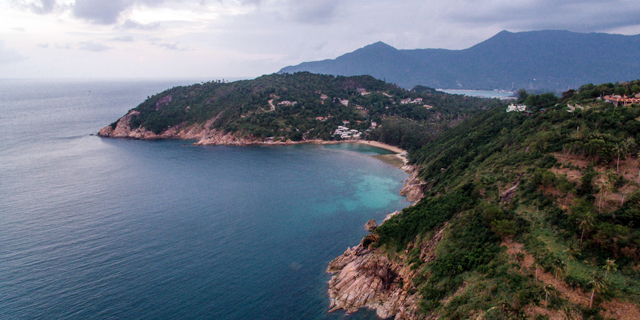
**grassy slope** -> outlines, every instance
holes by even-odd
[[[640,313],[637,305],[640,300],[639,249],[640,245],[640,198],[636,155],[640,138],[639,107],[617,107],[593,98],[624,85],[630,88],[637,83],[583,87],[581,92],[569,94],[556,105],[528,116],[522,113],[506,113],[503,108],[496,108],[473,118],[444,133],[434,142],[411,154],[412,161],[423,166],[421,174],[430,189],[425,199],[387,222],[375,231],[381,238],[375,245],[408,257],[418,273],[413,282],[423,295],[422,312],[434,312],[447,319],[472,318],[483,313],[486,318],[503,319],[518,317],[637,318]],[[447,236],[439,243],[435,259],[425,262],[419,258],[421,243],[446,223]],[[606,287],[596,292],[592,309],[589,305],[595,276],[603,278]],[[569,113],[567,103],[586,107]],[[615,262],[616,267],[606,271],[607,260]],[[618,152],[621,156],[620,172],[616,175]],[[570,254],[568,248],[580,248],[580,253]],[[509,195],[505,191],[517,184],[516,191]],[[547,295],[544,289],[555,292]],[[584,228],[584,241],[580,240]]]

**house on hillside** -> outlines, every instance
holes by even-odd
[[[617,95],[613,95],[613,96],[608,95],[603,97],[606,102],[612,103],[617,106],[621,103],[625,106],[629,105],[630,104],[640,104],[640,97],[634,96],[636,97],[630,97]]]
[[[407,99],[402,99],[400,103],[401,105],[410,104],[421,104],[423,100],[422,98],[410,99],[412,98],[405,98]]]
[[[517,105],[513,104],[510,104],[507,108],[506,112],[525,112],[526,110],[526,105],[521,104]]]
[[[356,90],[360,95],[364,96],[370,94],[370,92],[367,92],[365,88],[357,88]]]

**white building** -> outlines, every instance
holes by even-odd
[[[522,112],[526,111],[526,105],[520,105],[510,104],[507,108],[506,112],[511,112],[513,111],[518,112]]]

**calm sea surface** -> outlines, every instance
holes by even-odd
[[[381,150],[343,145],[326,147],[314,145],[275,147],[194,147],[187,141],[146,141],[103,139],[89,135],[122,116],[148,96],[176,85],[186,85],[193,81],[48,81],[0,80],[0,319],[368,319],[376,317],[370,310],[347,316],[340,312],[328,314],[327,280],[331,277],[324,272],[328,262],[365,236],[364,223],[371,218],[381,221],[386,214],[410,204],[397,194],[407,174],[371,157]]]

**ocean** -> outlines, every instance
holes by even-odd
[[[375,313],[366,309],[350,316],[341,311],[329,314],[327,263],[365,236],[364,223],[372,218],[379,222],[389,213],[410,205],[398,193],[407,174],[370,156],[386,151],[357,145],[306,145],[267,147],[191,146],[192,141],[163,140],[147,141],[99,138],[93,135],[151,95],[174,86],[194,83],[184,80],[0,80],[0,319],[375,319]]]

